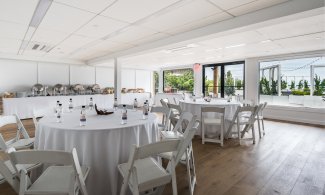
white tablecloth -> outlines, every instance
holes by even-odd
[[[36,132],[35,148],[42,150],[56,150],[71,151],[74,146],[77,150],[80,162],[83,165],[90,166],[91,169],[86,182],[89,195],[115,195],[119,192],[121,180],[117,167],[118,164],[127,162],[129,156],[131,145],[142,145],[158,141],[159,135],[157,124],[157,118],[154,114],[150,114],[148,120],[142,120],[142,112],[128,110],[128,123],[124,125],[120,125],[121,119],[121,112],[117,111],[111,115],[102,116],[96,115],[94,111],[88,111],[87,118],[87,126],[79,127],[79,115],[80,111],[77,110],[72,113],[63,113],[63,123],[55,123],[55,116],[46,116],[39,121],[38,128]]]
[[[63,109],[68,109],[68,103],[70,98],[72,98],[74,106],[87,105],[91,96],[95,102],[99,107],[109,108],[113,106],[114,98],[114,94],[109,94],[105,95],[87,95],[65,96],[50,96],[34,97],[12,98],[3,98],[3,115],[9,115],[16,114],[22,119],[29,118],[33,118],[33,109],[53,109],[55,106],[58,99],[63,105]],[[150,93],[128,93],[124,94],[121,94],[121,104],[133,104],[134,98],[137,98],[139,103],[142,104],[145,100],[149,100],[150,97]]]
[[[240,106],[240,102],[231,101],[233,102],[228,102],[225,100],[212,99],[212,101],[211,102],[207,102],[202,99],[197,99],[195,103],[191,100],[180,100],[180,105],[183,111],[191,112],[192,114],[196,115],[199,120],[201,120],[201,107],[204,106],[212,106],[225,107],[225,127],[224,131],[226,132],[234,115],[236,111],[238,106]],[[216,127],[209,126],[206,130],[207,134],[212,136],[215,135]],[[197,135],[201,135],[201,124],[196,133]],[[214,117],[214,116],[210,114],[209,117]]]

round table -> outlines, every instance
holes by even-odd
[[[87,122],[86,126],[79,126],[80,109],[70,113],[63,113],[62,119],[62,123],[57,123],[55,116],[46,116],[40,120],[37,126],[37,130],[35,136],[35,148],[39,150],[59,150],[71,152],[72,148],[76,147],[81,166],[82,165],[91,167],[86,183],[88,193],[92,195],[102,195],[107,194],[114,195],[118,194],[122,180],[117,168],[118,164],[127,162],[129,155],[131,146],[135,144],[139,146],[154,142],[159,141],[159,134],[156,115],[150,113],[148,119],[142,120],[142,112],[138,111],[128,110],[128,119],[127,124],[121,125],[121,110],[116,111],[113,115],[97,115],[95,111],[87,111]]]
[[[192,100],[180,100],[179,103],[182,109],[182,111],[190,112],[198,117],[196,118],[200,120],[201,120],[201,107],[204,106],[211,106],[224,107],[225,109],[225,130],[224,128],[225,134],[230,125],[238,106],[240,106],[240,103],[235,101],[227,102],[227,100],[221,99],[213,99],[209,102],[204,101],[206,100],[201,99],[197,99],[194,103]],[[212,126],[208,126],[206,130],[207,136],[211,137],[218,136],[216,133],[216,128]],[[201,135],[201,124],[196,133],[197,135]],[[208,118],[209,117],[215,117],[215,115],[209,114]]]

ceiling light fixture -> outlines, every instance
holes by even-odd
[[[213,49],[206,49],[205,51],[208,53],[218,51],[223,49],[221,48],[215,48]]]
[[[43,19],[48,10],[51,5],[53,1],[54,0],[40,0],[35,10],[32,18],[29,24],[29,26],[26,32],[20,47],[18,53],[19,54],[23,54],[24,51],[28,45],[29,44],[23,43],[26,41],[29,43],[39,25]]]
[[[322,38],[321,37],[317,37],[314,39],[318,40]]]
[[[247,45],[243,43],[243,44],[232,45],[225,47],[226,49],[240,47],[245,46]]]
[[[165,53],[170,53],[182,50],[193,48],[200,46],[196,44],[187,44],[189,45],[173,48],[161,51]]]
[[[264,40],[260,42],[262,44],[271,42],[271,40],[267,39],[269,40]]]

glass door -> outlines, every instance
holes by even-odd
[[[238,95],[242,97],[244,96],[244,61],[238,62],[231,62],[227,63],[213,64],[205,65],[203,69],[203,93],[206,95],[212,95],[216,97],[226,98],[231,95],[233,96]]]

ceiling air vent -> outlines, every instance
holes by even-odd
[[[34,42],[30,42],[27,48],[25,49],[28,50],[43,52],[47,52],[51,50],[50,49],[54,46],[44,43]]]

